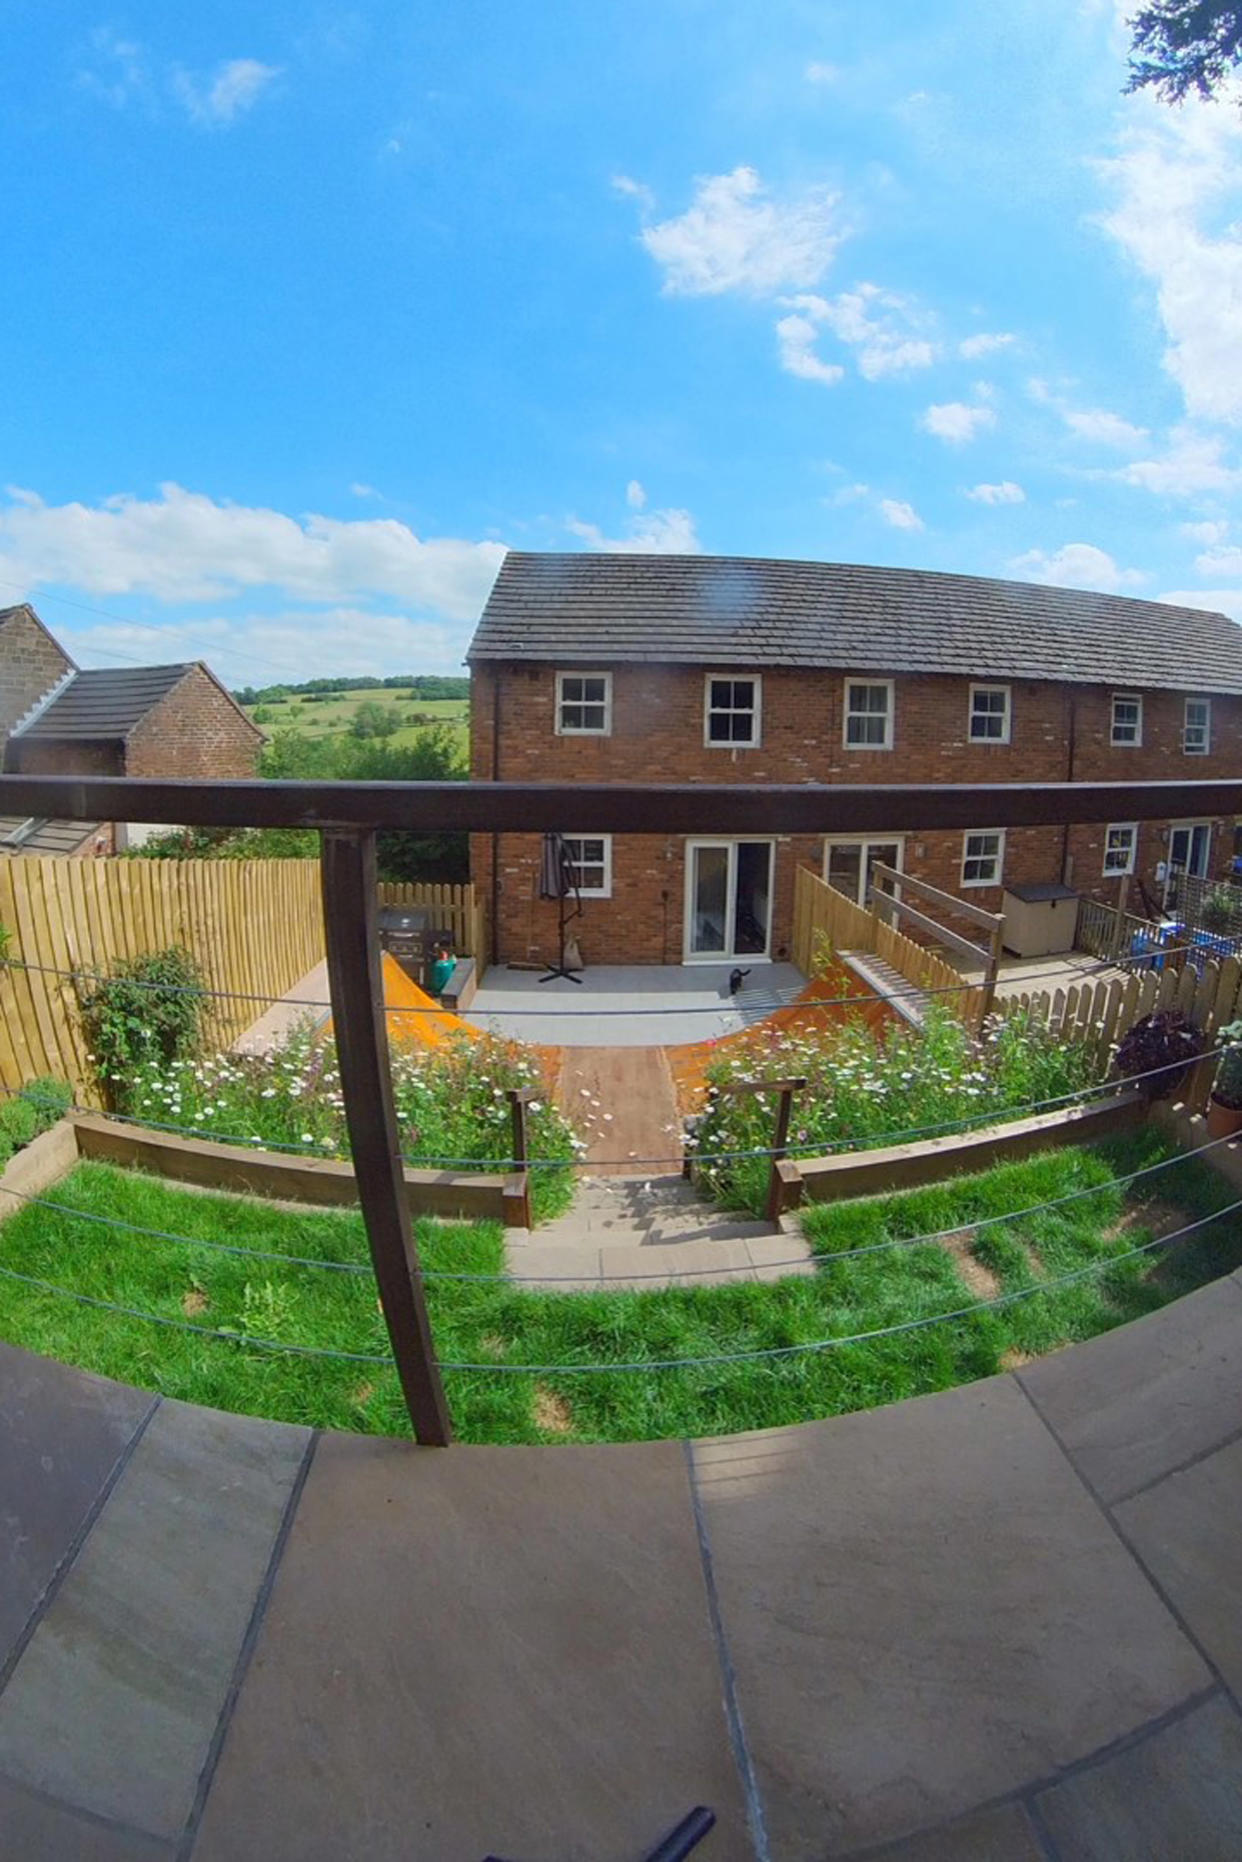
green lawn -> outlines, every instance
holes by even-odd
[[[1115,1256],[1231,1201],[1230,1188],[1196,1161],[1182,1162],[1126,1188],[1115,1178],[1173,1154],[1161,1134],[1150,1130],[1091,1149],[1063,1150],[920,1192],[809,1211],[806,1226],[822,1264],[818,1276],[768,1285],[571,1295],[517,1291],[502,1283],[428,1280],[428,1299],[441,1358],[479,1364],[623,1363],[749,1351],[868,1331],[969,1305],[977,1296],[1029,1287]],[[206,1338],[111,1314],[0,1278],[0,1336],[117,1378],[193,1401],[320,1426],[396,1434],[407,1430],[394,1373],[383,1366],[292,1357],[247,1344],[248,1336],[377,1354],[387,1342],[371,1278],[243,1258],[114,1229],[34,1206],[0,1225],[0,1265],[141,1310],[230,1331],[237,1339]],[[605,1374],[446,1372],[458,1437],[474,1441],[653,1438],[787,1424],[947,1388],[1132,1319],[1242,1263],[1242,1225],[1235,1216],[1168,1250],[1105,1267],[1077,1285],[887,1339],[757,1363]],[[99,1165],[83,1165],[48,1195],[64,1206],[194,1238],[319,1259],[366,1261],[361,1219],[351,1212],[294,1212],[240,1199],[204,1196]],[[424,1267],[431,1272],[499,1273],[502,1236],[496,1225],[418,1224]],[[950,1227],[963,1232],[955,1248],[926,1243],[840,1258],[846,1251]],[[991,1217],[1085,1188],[1093,1193],[1060,1209],[981,1227]]]

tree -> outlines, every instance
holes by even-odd
[[[401,713],[393,706],[383,706],[375,701],[364,701],[358,708],[349,727],[351,735],[356,739],[362,741],[392,736],[401,729],[404,721]]]
[[[1152,86],[1165,101],[1179,103],[1193,92],[1204,99],[1212,97],[1242,62],[1242,7],[1222,4],[1220,0],[1152,0],[1129,21],[1133,36],[1128,91]]]

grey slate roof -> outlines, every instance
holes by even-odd
[[[67,855],[73,853],[97,833],[100,823],[44,818],[13,817],[0,817],[0,855],[28,854],[33,855]]]
[[[18,734],[24,739],[78,739],[109,740],[124,739],[133,727],[192,670],[193,662],[162,666],[78,671],[63,691]]]
[[[1242,694],[1242,628],[1222,614],[1104,594],[953,574],[855,565],[704,556],[510,552],[505,558],[468,653],[470,661],[535,660],[562,665],[654,661],[700,665],[819,667],[888,674],[917,672]]]

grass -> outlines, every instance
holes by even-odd
[[[624,1362],[750,1351],[872,1330],[971,1304],[967,1280],[1010,1293],[1114,1257],[1232,1200],[1229,1186],[1193,1159],[1126,1187],[1116,1178],[1175,1154],[1160,1133],[1147,1130],[1097,1147],[1062,1150],[918,1192],[808,1211],[806,1228],[822,1267],[816,1276],[765,1285],[568,1295],[514,1290],[503,1283],[428,1281],[432,1323],[442,1359],[484,1364]],[[229,1342],[154,1327],[0,1279],[0,1337],[129,1382],[201,1403],[320,1426],[399,1434],[408,1432],[394,1373],[386,1367],[280,1356],[247,1344],[247,1337],[381,1353],[387,1341],[371,1278],[234,1258],[180,1242],[164,1243],[31,1206],[0,1226],[0,1264],[110,1301],[236,1333]],[[656,1438],[789,1424],[948,1388],[1136,1318],[1242,1263],[1242,1225],[1234,1218],[1168,1250],[1107,1266],[1077,1285],[894,1337],[775,1361],[635,1373],[521,1375],[447,1371],[446,1383],[459,1439],[498,1442]],[[100,1165],[82,1165],[50,1194],[60,1205],[192,1237],[317,1258],[366,1261],[365,1235],[356,1213],[293,1211],[239,1199],[203,1196]],[[425,1269],[490,1274],[501,1272],[504,1240],[496,1225],[417,1225]],[[844,1251],[944,1228],[959,1231],[955,1249],[927,1243],[842,1259]],[[1093,1193],[1061,1208],[980,1227],[991,1218],[1085,1188]]]
[[[375,687],[326,697],[292,696],[282,700],[268,699],[246,709],[251,718],[258,709],[266,714],[259,727],[270,733],[289,729],[319,740],[346,733],[361,704],[375,703],[415,720],[382,741],[399,748],[417,743],[420,728],[429,721],[453,726],[463,754],[468,748],[468,699],[411,699],[408,689]]]

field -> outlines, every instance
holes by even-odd
[[[503,1237],[497,1224],[417,1224],[435,1345],[446,1364],[446,1388],[459,1439],[481,1442],[645,1439],[777,1426],[877,1405],[975,1380],[1141,1316],[1242,1262],[1237,1220],[1215,1222],[1165,1250],[1157,1240],[1230,1204],[1226,1183],[1150,1129],[1092,1149],[1066,1149],[913,1193],[809,1210],[805,1227],[820,1269],[814,1277],[733,1286],[571,1294],[517,1290],[503,1280]],[[387,1346],[358,1213],[305,1211],[191,1192],[98,1165],[82,1165],[38,1206],[24,1208],[0,1225],[0,1265],[17,1279],[0,1277],[0,1338],[189,1401],[320,1426],[408,1434],[395,1375],[388,1363],[278,1353],[257,1341],[383,1358]],[[852,1342],[802,1353],[796,1347],[831,1337]],[[48,1282],[100,1303],[84,1305],[55,1294]],[[163,1326],[109,1307],[162,1317]]]
[[[281,699],[267,699],[246,709],[249,716],[269,735],[288,729],[317,740],[348,733],[361,705],[369,704],[403,714],[403,726],[389,737],[373,740],[404,747],[416,741],[419,729],[428,723],[451,725],[465,754],[467,747],[468,699],[427,699],[414,696],[409,689],[377,687],[337,694],[292,696]]]

